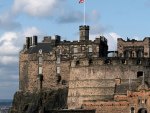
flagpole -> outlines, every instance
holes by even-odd
[[[86,19],[85,14],[85,6],[86,0],[84,0],[84,26],[85,24],[85,17]]]

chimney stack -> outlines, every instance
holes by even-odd
[[[32,37],[29,37],[29,44],[31,48],[32,45]]]
[[[37,40],[37,36],[33,36],[33,46],[36,46],[38,42]]]
[[[26,49],[29,49],[30,45],[30,37],[26,37]]]

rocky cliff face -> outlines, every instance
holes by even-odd
[[[15,93],[13,102],[12,107],[10,111],[10,113],[39,113],[40,109],[41,110],[45,112],[47,112],[51,110],[57,110],[65,108],[67,108],[67,100],[68,88],[62,88],[64,89],[60,89],[54,90],[44,91],[41,93],[33,93],[17,92]]]

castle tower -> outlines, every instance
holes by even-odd
[[[89,40],[89,26],[83,25],[84,26],[79,26],[80,34],[80,41],[84,41],[82,40],[87,41]]]

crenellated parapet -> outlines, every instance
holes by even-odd
[[[140,57],[150,58],[150,37],[146,37],[142,40],[138,40],[132,39],[133,40],[127,39],[127,41],[123,40],[122,38],[118,38],[117,49],[119,58],[120,57],[124,57],[129,58],[127,57],[134,58],[142,58]]]
[[[122,66],[120,65],[135,66],[150,66],[150,59],[148,58],[125,58],[113,57],[110,57],[106,58],[86,58],[80,59],[76,58],[71,61],[71,67],[75,67],[77,68],[81,67],[94,66],[113,66],[118,65]]]

